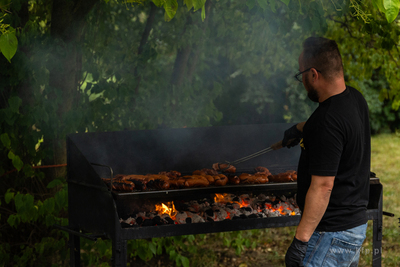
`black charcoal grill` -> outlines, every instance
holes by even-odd
[[[68,191],[69,227],[59,227],[70,232],[71,266],[80,266],[80,237],[92,239],[103,238],[112,239],[113,266],[127,266],[127,240],[182,235],[291,226],[298,225],[301,216],[288,216],[269,218],[250,218],[243,220],[230,220],[189,224],[151,226],[123,228],[119,219],[125,217],[137,207],[161,201],[168,201],[198,199],[217,193],[253,193],[260,192],[278,195],[283,194],[293,195],[296,191],[296,183],[270,183],[259,185],[230,185],[219,187],[194,188],[158,191],[119,193],[110,190],[100,178],[111,178],[114,174],[138,174],[157,173],[161,171],[177,170],[183,173],[190,173],[195,170],[211,167],[213,163],[240,158],[268,147],[281,139],[284,131],[292,125],[286,124],[267,124],[263,125],[228,126],[218,127],[173,129],[72,134],[67,137],[68,169]],[[300,152],[298,148],[288,149],[284,148],[244,162],[237,166],[237,172],[253,172],[254,167],[265,166],[274,174],[297,168],[297,164]],[[377,178],[370,178],[370,202],[368,208],[369,219],[373,221],[373,266],[381,266],[382,214],[382,186]]]

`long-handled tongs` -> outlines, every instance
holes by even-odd
[[[242,158],[236,160],[231,162],[227,161],[224,161],[229,165],[225,168],[219,170],[223,171],[227,170],[230,166],[234,166],[245,161],[249,160],[264,154],[274,150],[278,150],[278,149],[282,148],[282,141],[280,141],[276,143],[267,148],[266,148],[255,153]],[[219,163],[218,165],[220,165]]]

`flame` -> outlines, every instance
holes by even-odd
[[[155,207],[157,212],[162,215],[163,214],[168,214],[171,219],[175,220],[177,213],[178,213],[176,209],[175,208],[173,200],[172,202],[167,202],[167,205],[163,203],[159,204],[156,204]]]
[[[223,203],[230,202],[231,200],[231,199],[230,195],[226,193],[222,194],[218,194],[216,193],[214,197],[214,202],[217,203]]]

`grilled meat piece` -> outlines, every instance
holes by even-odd
[[[226,176],[222,174],[219,174],[214,176],[215,181],[215,185],[219,186],[223,186],[227,184],[228,180],[227,176]]]
[[[262,173],[267,174],[267,176],[272,174],[270,172],[267,168],[263,167],[260,166],[255,168],[256,173]]]
[[[277,183],[281,183],[297,181],[297,172],[295,171],[287,171],[287,172],[276,174],[278,175],[269,175],[268,177],[269,181]]]
[[[213,170],[218,171],[220,171],[230,173],[234,173],[236,172],[236,168],[234,166],[224,163],[214,163],[212,166]]]

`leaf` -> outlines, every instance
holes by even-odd
[[[246,3],[246,5],[250,10],[255,6],[256,2],[255,0],[248,0]]]
[[[43,207],[45,210],[46,214],[52,213],[54,211],[55,203],[54,198],[48,198],[50,199],[46,199],[43,203]]]
[[[184,0],[184,2],[187,7],[188,11],[194,6],[193,1],[194,0]]]
[[[161,0],[152,0],[152,1],[157,7],[161,7],[163,5],[163,1]]]
[[[0,36],[0,48],[2,53],[11,64],[11,59],[15,54],[17,50],[18,45],[18,41],[15,35],[15,31],[10,31]]]
[[[11,151],[9,151],[8,156],[9,160],[10,158],[12,161],[15,156],[13,152]]]
[[[16,225],[16,221],[15,223],[17,216],[13,214],[12,215],[11,214],[7,220],[7,222],[11,227],[15,227],[13,226]]]
[[[58,179],[54,179],[54,180],[50,182],[47,186],[47,188],[53,188],[59,185],[62,185],[62,181]]]
[[[400,5],[400,4],[399,0],[383,0],[383,5],[385,9],[385,15],[388,22],[390,23],[394,21],[399,13]]]
[[[11,109],[14,113],[19,113],[19,108],[22,103],[22,99],[18,97],[15,96],[8,99],[8,101],[9,105]]]
[[[9,149],[11,145],[11,141],[7,133],[4,133],[0,135],[0,139],[3,145],[8,149]]]
[[[203,22],[205,19],[206,14],[205,13],[205,5],[202,9],[201,16]]]
[[[270,6],[273,13],[274,12],[275,14],[276,10],[276,1],[275,0],[271,0],[269,3]]]
[[[290,1],[291,0],[281,0],[279,1],[283,2],[287,7],[288,5]]]
[[[185,267],[189,267],[190,265],[189,259],[187,257],[183,256],[181,256],[180,259],[182,263],[183,266]]]
[[[175,15],[178,7],[178,5],[177,0],[165,0],[164,4],[164,8],[166,13],[171,20]]]
[[[373,0],[372,2],[374,5],[375,6],[378,8],[380,12],[385,13],[385,9],[383,5],[383,0]]]
[[[19,171],[22,169],[23,165],[23,163],[19,156],[15,155],[13,159],[12,158],[12,163],[15,168]]]
[[[10,202],[14,197],[14,192],[7,191],[7,193],[5,195],[5,201],[8,205]]]
[[[195,11],[203,7],[204,7],[206,0],[193,0],[193,4],[194,10]]]
[[[151,242],[149,242],[149,248],[151,252],[155,255],[157,254],[157,249],[155,244]]]
[[[257,1],[259,5],[263,10],[267,10],[268,8],[268,1],[266,0],[257,0]]]

